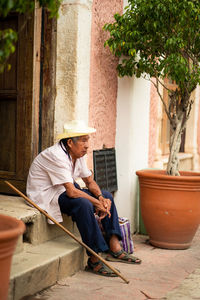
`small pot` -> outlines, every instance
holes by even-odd
[[[165,171],[157,170],[142,170],[135,173],[139,176],[140,190],[140,201],[142,218],[146,229],[150,239],[151,244],[157,247],[171,249],[185,249],[189,248],[200,223],[200,173],[192,172],[180,172],[181,176],[172,176],[166,175]]]
[[[4,215],[0,215],[0,299],[3,300],[7,300],[9,284],[10,274],[11,264],[12,258],[17,242],[18,238],[25,230],[25,225],[22,221],[12,217]]]

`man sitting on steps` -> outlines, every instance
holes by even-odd
[[[126,263],[141,263],[141,260],[123,251],[120,244],[121,236],[117,211],[112,196],[109,192],[101,190],[93,178],[92,173],[87,167],[85,162],[84,157],[88,150],[89,134],[93,133],[97,130],[86,126],[84,122],[74,120],[64,125],[64,132],[58,136],[59,142],[41,152],[34,160],[30,168],[27,183],[27,196],[50,215],[55,218],[58,222],[62,222],[62,213],[66,214],[72,218],[76,223],[84,243],[97,253],[102,252],[108,252],[106,259],[110,261],[118,261]],[[105,276],[116,276],[116,274],[107,267],[93,255],[87,252],[89,257],[86,270]],[[80,176],[88,189],[83,189],[74,181]],[[105,235],[105,239],[96,219],[94,213],[98,214],[102,224]]]

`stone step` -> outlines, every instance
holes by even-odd
[[[31,207],[27,204],[23,198],[15,196],[0,195],[0,214],[4,214],[20,219],[24,222],[26,226],[26,230],[22,237],[20,235],[18,242],[15,253],[19,253],[19,252],[23,251],[23,242],[29,243],[33,245],[38,245],[47,241],[67,234],[61,229],[55,225],[48,224],[45,216],[40,213],[36,208]],[[73,233],[78,233],[77,227],[73,223],[70,216],[63,216],[63,221],[62,225]]]
[[[86,258],[84,249],[74,240],[65,234],[65,236],[61,236],[57,238],[43,243],[39,245],[33,245],[25,242],[23,251],[13,256],[10,279],[9,294],[8,300],[19,300],[25,296],[32,295],[54,284],[59,280],[67,276],[73,275],[77,271],[83,268]]]
[[[12,261],[9,291],[9,300],[19,300],[25,296],[32,295],[56,283],[56,282],[64,277],[69,276],[82,269],[86,262],[86,257],[84,249],[74,240],[70,237],[60,228],[56,225],[52,225],[48,224],[45,216],[41,214],[38,210],[28,205],[23,198],[15,196],[0,195],[0,214],[8,215],[22,220],[26,226],[26,230],[22,237],[20,236]],[[77,228],[73,223],[70,217],[64,216],[62,225],[72,233],[80,238]]]

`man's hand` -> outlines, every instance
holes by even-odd
[[[96,204],[95,203],[96,212],[99,216],[101,220],[102,219],[106,216],[107,216],[108,212],[107,214],[107,210],[101,201],[97,201],[99,202]]]
[[[101,219],[102,219],[108,215],[110,218],[111,216],[110,210],[111,206],[111,202],[110,199],[104,198],[102,195],[98,197],[100,205],[99,203],[97,206],[95,203],[96,211],[100,218]],[[100,195],[101,193],[101,191],[98,185],[94,180],[92,176],[92,175],[86,178],[82,178],[85,183],[87,187],[91,192],[92,194],[96,195]]]
[[[105,198],[102,196],[99,197],[99,202],[102,203],[103,206],[106,210],[106,212],[100,212],[100,216],[99,214],[100,219],[102,219],[108,215],[109,219],[111,216],[110,210],[111,208],[111,200],[107,198]]]
[[[71,198],[75,198],[82,197],[88,199],[95,207],[98,212],[106,213],[104,214],[107,215],[107,209],[104,205],[102,201],[100,201],[94,197],[75,187],[74,184],[70,183],[65,183],[64,185],[66,189],[67,196]]]

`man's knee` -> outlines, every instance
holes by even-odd
[[[88,199],[80,197],[81,198],[77,198],[76,200],[78,204],[80,209],[82,210],[86,210],[86,211],[90,210],[93,211],[93,206],[92,204]]]
[[[102,190],[102,194],[104,198],[107,198],[111,200],[112,201],[113,201],[113,197],[111,193],[105,190]]]

